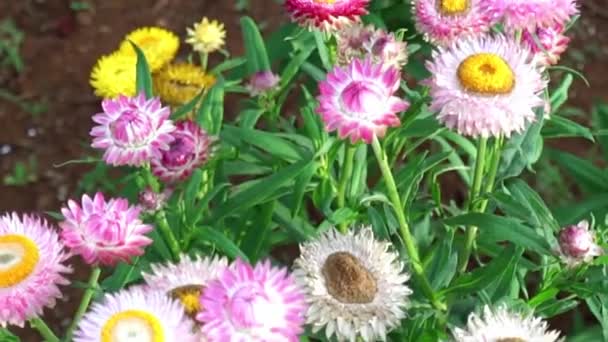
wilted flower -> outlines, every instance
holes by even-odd
[[[350,230],[345,236],[333,229],[321,235],[317,240],[306,243],[300,246],[301,255],[295,262],[294,276],[299,284],[306,288],[308,301],[310,305],[307,315],[307,323],[312,325],[313,333],[325,327],[325,334],[329,340],[335,334],[339,341],[347,340],[354,341],[358,335],[365,341],[385,340],[387,333],[398,325],[405,316],[404,306],[408,304],[408,296],[412,292],[405,284],[409,278],[397,253],[390,250],[391,242],[376,241],[370,226],[356,233]]]
[[[72,269],[64,265],[69,255],[65,253],[63,244],[59,241],[58,236],[45,220],[33,216],[23,215],[21,219],[16,213],[0,215],[0,328],[9,325],[24,326],[24,322],[42,314],[44,307],[54,307],[57,298],[63,297],[57,285],[66,285],[70,282],[64,277],[64,273],[70,273]]]
[[[100,302],[94,304],[79,324],[74,337],[74,342],[109,341],[165,341],[200,342],[201,338],[193,332],[193,322],[187,318],[180,304],[159,291],[145,291],[141,288],[133,288],[128,290],[123,290],[114,294],[106,294]]]
[[[93,121],[99,124],[91,129],[90,133],[94,138],[91,147],[105,150],[103,158],[109,164],[117,166],[122,165],[142,166],[152,158],[160,156],[160,151],[169,149],[169,144],[173,139],[170,134],[175,128],[171,120],[169,120],[170,112],[169,108],[163,107],[158,99],[147,100],[143,94],[132,98],[121,96],[115,100],[107,99],[102,102],[103,112],[93,116]]]
[[[336,36],[338,45],[337,50],[337,57],[339,65],[348,65],[355,59],[361,59],[370,58],[376,63],[380,63],[386,66],[390,66],[400,68],[407,63],[407,56],[406,43],[397,40],[393,33],[387,32],[383,30],[377,29],[372,26],[365,26],[358,24],[354,24],[338,32]]]
[[[548,27],[537,27],[535,31],[524,30],[522,36],[522,41],[534,54],[535,61],[537,62],[542,66],[547,66],[557,64],[561,55],[567,48],[570,38],[564,35],[564,29],[562,25],[555,25]]]
[[[225,43],[226,33],[224,25],[216,20],[209,21],[205,16],[199,23],[195,23],[193,28],[187,28],[187,36],[186,43],[193,45],[193,50],[204,53],[210,53],[222,48]]]
[[[372,142],[374,136],[384,137],[387,127],[399,126],[400,120],[396,114],[409,108],[409,103],[393,95],[398,90],[400,83],[400,72],[395,68],[387,68],[380,64],[374,64],[370,59],[363,61],[356,59],[346,68],[337,67],[327,75],[327,79],[319,84],[320,95],[318,96],[319,104],[317,111],[321,116],[328,131],[338,130],[338,135],[342,138],[350,137],[352,142],[364,141],[368,144]]]
[[[417,30],[424,34],[426,39],[438,45],[444,46],[451,44],[455,39],[473,36],[477,36],[486,33],[496,21],[498,17],[498,11],[495,4],[496,0],[416,0],[414,4],[414,8]]]
[[[176,63],[167,66],[153,76],[155,90],[164,102],[165,101],[175,106],[186,104],[203,91],[209,89],[214,85],[216,80],[214,76],[207,74],[199,67],[190,63]]]
[[[427,69],[433,74],[428,82],[432,99],[430,109],[438,112],[438,120],[451,129],[455,129],[461,134],[469,136],[504,136],[509,137],[514,132],[522,132],[528,123],[536,119],[534,109],[545,106],[542,95],[547,83],[536,66],[530,62],[530,52],[520,47],[517,43],[501,36],[456,41],[450,48],[441,48],[433,54],[433,59],[427,62]]]
[[[129,262],[132,257],[144,254],[143,248],[153,241],[144,235],[154,228],[144,223],[139,219],[140,209],[136,207],[130,207],[127,200],[122,198],[114,198],[106,201],[102,193],[98,192],[92,199],[86,193],[82,198],[82,205],[72,200],[68,201],[67,207],[63,207],[61,211],[66,220],[59,224],[62,230],[61,237],[64,242],[74,253],[82,256],[85,262],[90,264],[97,263],[112,266],[121,261]]]
[[[466,330],[458,328],[454,330],[454,337],[457,342],[505,341],[556,342],[559,338],[559,332],[555,331],[548,331],[547,323],[540,318],[529,315],[524,315],[509,311],[506,307],[502,306],[492,310],[489,306],[484,306],[482,316],[472,313],[469,317]]]
[[[559,253],[563,261],[570,266],[575,266],[581,263],[593,261],[594,257],[603,255],[603,250],[600,246],[596,244],[593,232],[589,230],[589,225],[588,221],[584,220],[577,224],[565,227],[559,233]]]
[[[286,268],[278,268],[271,266],[269,261],[259,263],[254,267],[241,261],[237,260],[216,279],[209,283],[201,298],[202,312],[197,315],[197,320],[203,323],[202,331],[209,342],[232,341],[298,341],[298,335],[303,332],[304,316],[307,307],[305,301],[304,294]]]
[[[205,131],[196,123],[188,120],[177,122],[177,129],[172,133],[173,141],[171,142],[168,150],[163,151],[159,157],[152,159],[151,163],[152,171],[157,177],[166,182],[173,182],[186,179],[196,168],[201,166],[208,160],[210,153],[211,139]]]
[[[505,25],[508,30],[513,32],[524,29],[533,30],[538,26],[543,27],[549,27],[555,25],[562,25],[568,22],[572,17],[578,13],[576,0],[492,0],[503,15]]]
[[[119,53],[126,55],[137,56],[131,42],[139,47],[142,51],[148,63],[151,72],[155,72],[171,61],[175,56],[179,48],[179,38],[172,32],[160,27],[143,27],[133,31],[126,36],[119,48]]]
[[[188,315],[192,317],[202,310],[200,303],[200,299],[201,295],[208,285],[210,281],[215,280],[226,268],[228,264],[228,260],[224,257],[198,257],[194,259],[186,255],[182,255],[178,264],[155,264],[151,265],[152,273],[144,273],[143,276],[150,289],[160,291],[179,301]]]
[[[94,90],[96,95],[103,98],[114,98],[120,95],[130,96],[134,96],[136,92],[136,57],[115,52],[109,55],[99,58],[92,70],[90,78],[90,83]]]
[[[166,188],[163,192],[157,193],[149,187],[140,192],[138,197],[140,206],[142,207],[145,212],[152,213],[162,209],[166,202],[170,197],[173,189]]]
[[[271,71],[267,70],[268,71],[260,71],[253,74],[248,85],[247,84],[247,88],[252,96],[257,96],[268,92],[276,88],[280,81],[280,77]]]
[[[290,15],[292,20],[304,27],[311,29],[316,28],[326,32],[333,31],[337,31],[359,20],[361,16],[367,14],[366,7],[370,0],[285,0],[285,6],[286,10]]]

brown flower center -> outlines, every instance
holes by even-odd
[[[203,287],[199,285],[186,285],[174,289],[169,292],[169,296],[178,301],[182,304],[187,315],[193,318],[202,308],[200,304],[200,297],[203,291]]]
[[[376,280],[373,276],[357,258],[348,252],[337,252],[328,256],[323,266],[322,271],[329,294],[342,303],[353,304],[365,304],[373,301],[378,290]]]

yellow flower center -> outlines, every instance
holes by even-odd
[[[15,285],[19,283],[29,276],[34,270],[39,260],[39,249],[35,242],[29,238],[23,235],[10,234],[8,235],[0,236],[0,288],[7,288]]]
[[[495,54],[489,53],[478,53],[468,57],[458,66],[457,74],[461,84],[465,90],[487,95],[493,95],[506,94],[511,92],[515,84],[515,77],[511,68],[503,58]]]
[[[468,10],[469,6],[469,0],[440,0],[439,9],[442,14],[449,15],[457,15],[462,14]]]
[[[188,316],[193,317],[201,310],[200,299],[201,294],[203,290],[202,286],[196,285],[188,285],[176,288],[170,291],[169,294],[173,299],[179,300],[184,307],[184,310]]]
[[[336,0],[313,0],[314,2],[324,4],[334,4]]]
[[[164,342],[165,339],[162,325],[158,318],[148,312],[137,310],[126,310],[113,315],[107,320],[102,329],[101,334],[101,342]]]

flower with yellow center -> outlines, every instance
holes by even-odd
[[[162,100],[176,106],[182,105],[189,102],[201,92],[210,88],[215,84],[215,77],[207,74],[199,67],[193,64],[187,63],[176,63],[167,66],[153,76],[154,85],[156,93],[160,96]]]
[[[53,307],[57,298],[62,297],[57,285],[68,285],[68,280],[64,278],[64,274],[72,271],[63,264],[68,257],[64,251],[64,247],[54,229],[49,226],[46,221],[30,216],[25,215],[21,218],[16,213],[9,215],[0,216],[0,308],[0,327],[11,325],[23,326],[25,321],[41,315],[44,307]]]
[[[115,98],[120,95],[130,96],[134,96],[136,92],[136,57],[133,55],[127,55],[117,52],[108,55],[102,56],[97,62],[93,68],[90,78],[90,83],[94,90],[96,95],[103,98]]]
[[[456,15],[464,13],[468,9],[470,0],[440,0],[439,8],[442,13],[448,15]]]
[[[433,59],[426,64],[432,76],[428,82],[432,99],[431,110],[437,111],[437,119],[449,128],[457,130],[461,134],[474,137],[504,136],[509,137],[512,133],[523,131],[527,124],[535,120],[537,116],[536,110],[542,113],[544,102],[541,96],[547,84],[537,66],[530,61],[530,52],[513,41],[501,36],[492,38],[488,37],[483,38],[459,40],[449,48],[441,48],[433,55]]]
[[[222,24],[216,20],[210,20],[205,17],[199,22],[194,24],[193,28],[187,28],[187,36],[186,43],[192,45],[194,51],[195,51],[207,54],[221,49],[225,43],[226,33],[223,22]]]
[[[192,321],[186,317],[183,310],[178,302],[170,298],[164,293],[152,290],[145,290],[141,287],[135,287],[128,290],[123,290],[115,294],[108,294],[99,302],[94,304],[79,324],[74,338],[74,342],[87,342],[91,341],[110,342],[135,341],[150,342],[168,342],[172,341],[189,342],[199,342],[201,337],[194,333]]]
[[[179,48],[179,38],[172,31],[157,27],[145,27],[134,30],[126,36],[118,49],[121,54],[135,57],[136,54],[131,42],[139,47],[145,55],[147,61],[151,72],[154,72],[160,69],[165,65],[173,60]]]

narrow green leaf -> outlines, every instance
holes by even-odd
[[[582,137],[593,142],[595,141],[592,133],[590,129],[582,125],[570,120],[557,115],[553,115],[542,130],[542,135],[546,138],[578,137]]]
[[[571,175],[582,189],[589,193],[608,192],[608,173],[597,167],[589,160],[580,158],[574,155],[553,149],[549,149],[549,154],[550,158],[555,161]]]
[[[316,43],[318,52],[322,63],[324,68],[328,71],[332,69],[332,66],[330,54],[324,39],[323,34],[321,31],[315,30],[314,32],[314,36]]]
[[[197,113],[196,120],[210,135],[218,135],[220,132],[222,127],[224,111],[224,87],[223,80],[220,78],[212,88],[207,93],[204,100]]]
[[[568,97],[569,89],[572,84],[573,80],[573,76],[570,74],[566,74],[559,86],[555,89],[553,91],[550,98],[551,108],[551,113],[556,113],[563,104],[567,101]]]
[[[114,269],[114,271],[111,276],[105,278],[101,284],[101,287],[110,292],[119,290],[123,288],[127,285],[140,279],[141,277],[140,257],[136,257],[131,264],[129,264],[122,262],[117,265]]]
[[[184,117],[188,114],[194,111],[196,107],[200,102],[205,93],[204,89],[200,93],[187,103],[182,106],[181,106],[171,114],[172,121],[173,120],[178,120]]]
[[[203,241],[208,242],[214,245],[229,257],[233,259],[238,257],[242,259],[247,262],[249,262],[249,259],[245,253],[228,237],[220,231],[211,227],[205,226],[201,226],[195,229],[197,229],[196,233],[197,241]]]
[[[9,331],[7,329],[3,328],[0,327],[0,341],[7,342],[20,342],[21,340],[20,338],[13,334]]]
[[[454,236],[453,229],[443,239],[432,260],[431,264],[427,267],[425,269],[432,286],[436,291],[448,285],[456,273],[458,260],[458,255],[452,249]]]
[[[608,206],[608,193],[601,193],[589,197],[579,202],[570,204],[565,207],[555,208],[553,212],[561,227],[562,226],[576,223],[585,218],[588,218],[590,214],[596,212],[605,213]],[[598,217],[602,217],[605,215],[595,215]]]
[[[257,25],[253,19],[249,17],[243,17],[240,21],[244,40],[247,64],[247,70],[250,75],[256,72],[270,70],[270,64],[265,44]]]
[[[137,93],[144,93],[147,99],[153,97],[153,86],[151,74],[146,58],[143,52],[137,45],[132,42],[130,42],[133,47],[135,51],[137,56],[136,71],[136,85]]]
[[[295,77],[302,66],[308,59],[314,50],[314,46],[310,46],[293,57],[283,71],[281,77],[281,88],[285,88],[291,81]]]
[[[307,188],[310,184],[311,180],[319,166],[319,162],[313,162],[308,165],[297,177],[295,182],[292,206],[293,208],[292,214],[294,217],[298,215],[304,203],[304,198]]]
[[[543,140],[540,133],[543,123],[543,114],[538,112],[536,121],[528,126],[525,131],[510,138],[505,145],[502,156],[497,179],[502,180],[520,175],[525,168],[529,168],[539,159],[543,149]]]
[[[269,153],[273,156],[289,162],[293,162],[302,159],[302,150],[288,141],[276,135],[276,134],[254,129],[249,129],[227,125],[225,125],[222,135],[223,138],[237,146],[244,144],[255,146]]]

